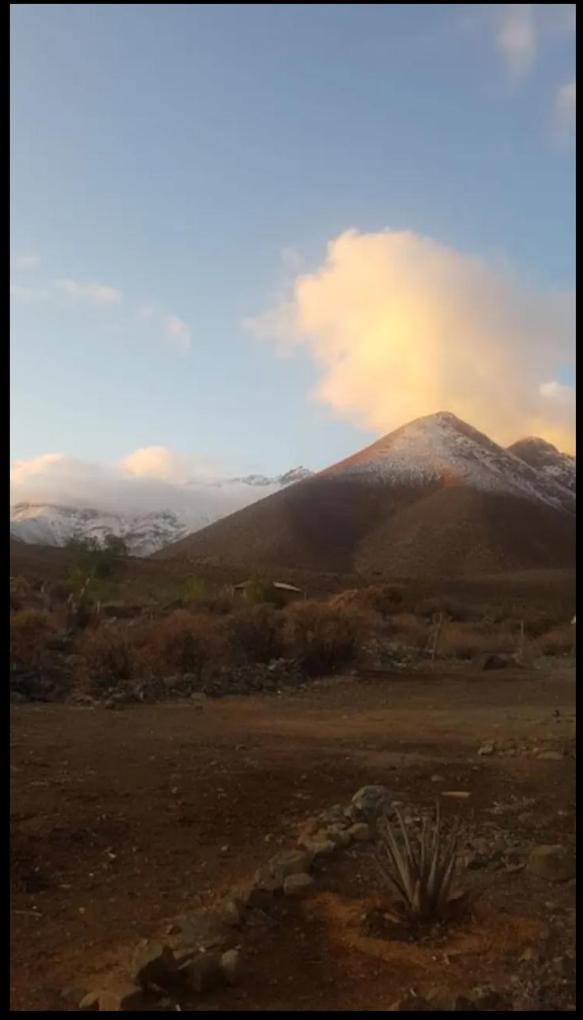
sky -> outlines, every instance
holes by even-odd
[[[294,466],[325,467],[418,415],[449,409],[503,443],[534,432],[574,452],[575,5],[335,5],[11,4],[11,455],[21,475],[58,463],[61,476],[68,461],[178,483],[194,475],[285,471]]]

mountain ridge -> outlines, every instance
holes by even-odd
[[[573,492],[447,411],[412,421],[349,457],[202,530],[157,553],[157,557],[185,556],[194,560],[241,563],[258,568],[299,566],[303,569],[380,572],[479,572],[572,564],[575,503]]]

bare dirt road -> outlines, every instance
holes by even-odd
[[[20,705],[12,708],[11,788],[12,872],[12,952],[11,1001],[13,1010],[67,1010],[60,992],[110,964],[121,948],[164,931],[169,919],[208,901],[253,870],[280,846],[293,845],[294,826],[317,811],[347,799],[364,783],[384,783],[401,802],[430,805],[440,789],[467,790],[471,794],[463,809],[478,820],[491,816],[497,804],[528,802],[531,809],[511,822],[527,842],[574,844],[574,671],[569,665],[533,671],[419,674],[369,683],[350,678],[324,681],[294,694],[206,701],[201,711],[192,703],[129,707],[118,711],[57,705]],[[386,1009],[399,994],[397,973],[352,946],[349,967],[324,935],[325,919],[294,916],[254,935],[240,987],[212,996],[205,1009]],[[545,918],[555,907],[564,925],[575,896],[570,886],[538,883],[523,873],[513,877],[516,903],[531,916]],[[330,869],[327,891],[355,880],[361,866],[348,859]],[[502,746],[513,739],[518,752],[480,757],[476,751],[485,740]],[[557,748],[562,759],[535,757],[536,748]]]

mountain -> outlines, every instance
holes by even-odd
[[[574,494],[576,489],[576,464],[575,457],[558,451],[556,447],[542,439],[535,437],[529,437],[520,440],[508,447],[509,451],[548,478],[558,483]]]
[[[25,543],[63,547],[71,538],[90,538],[102,543],[108,533],[124,538],[131,555],[147,556],[166,545],[211,524],[215,521],[298,480],[309,476],[310,472],[300,467],[274,478],[257,475],[242,478],[189,482],[180,490],[180,507],[143,512],[132,510],[113,512],[109,509],[46,503],[20,502],[11,507],[11,538]]]
[[[571,566],[574,558],[575,495],[551,474],[532,466],[450,413],[443,412],[417,419],[339,463],[274,494],[156,553],[157,557],[178,557],[259,568],[295,567],[314,571],[352,571],[405,577],[483,573],[551,566]]]

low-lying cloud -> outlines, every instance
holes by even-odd
[[[141,514],[166,510],[174,511],[188,519],[204,510],[213,515],[231,512],[269,493],[270,488],[260,489],[229,479],[231,475],[224,465],[213,464],[201,458],[189,457],[162,446],[139,448],[116,464],[100,464],[71,457],[63,453],[52,453],[14,462],[11,467],[10,500],[12,506],[20,503],[47,504],[97,509],[111,512]]]
[[[557,372],[574,361],[574,303],[572,294],[544,293],[530,287],[509,273],[416,233],[392,231],[364,234],[351,229],[329,243],[325,262],[313,272],[296,276],[287,293],[272,309],[247,323],[252,330],[284,352],[303,348],[315,362],[321,378],[314,395],[341,416],[364,428],[385,433],[421,415],[448,409],[504,445],[527,435],[540,435],[567,452],[574,451],[574,389],[558,383]]]

